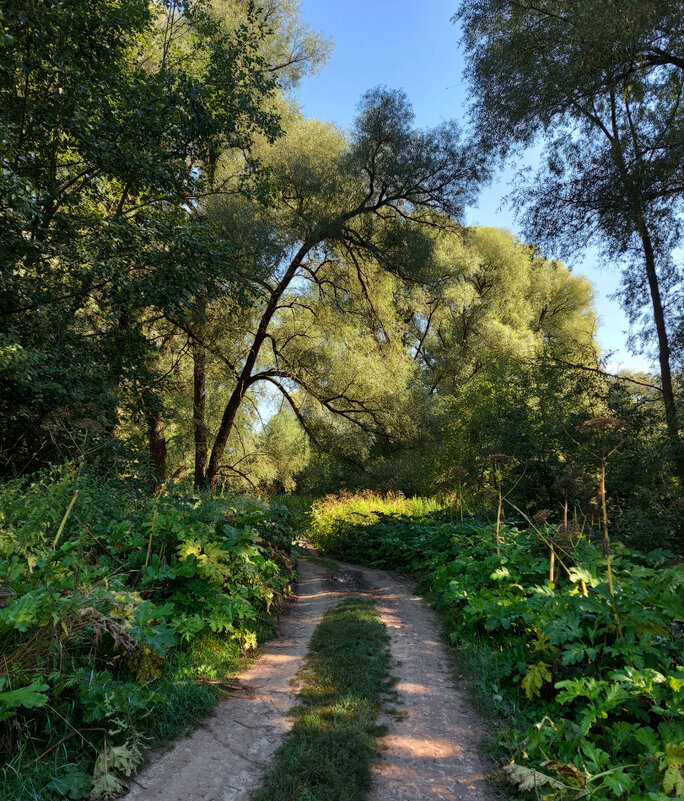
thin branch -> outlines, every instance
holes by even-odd
[[[551,361],[555,362],[569,368],[581,370],[597,374],[609,378],[628,382],[661,392],[662,393],[662,388],[656,385],[644,382],[627,376],[611,373],[601,369],[572,363],[557,357],[549,357]]]

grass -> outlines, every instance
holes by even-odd
[[[332,572],[336,572],[340,570],[338,563],[328,558],[315,556],[307,554],[302,554],[299,559],[305,559],[322,567]]]
[[[354,494],[344,492],[315,501],[312,505],[312,517],[315,523],[330,518],[352,521],[362,524],[369,524],[378,520],[379,515],[394,514],[408,516],[419,516],[445,509],[449,505],[441,499],[421,497],[406,497],[401,493],[388,493],[383,496],[370,491]]]
[[[258,651],[245,652],[237,641],[226,634],[205,634],[192,642],[187,650],[175,654],[165,666],[164,672],[154,689],[166,699],[163,704],[146,718],[142,726],[143,733],[157,744],[161,744],[199,725],[206,716],[211,713],[217,701],[226,696],[224,683],[239,676],[259,655]],[[258,620],[255,626],[257,640],[261,645],[273,637],[276,630],[273,622],[269,620]]]
[[[180,735],[197,727],[212,711],[218,700],[225,695],[223,683],[238,676],[258,656],[258,652],[245,653],[238,642],[227,634],[207,634],[196,638],[185,650],[176,652],[164,665],[162,676],[151,684],[159,700],[151,705],[137,718],[136,727],[141,747],[159,746]],[[83,759],[79,759],[66,749],[67,742],[41,757],[30,741],[26,739],[12,759],[5,763],[0,770],[0,784],[3,790],[2,798],[14,801],[62,801],[76,773],[89,771],[86,742]],[[259,620],[255,626],[258,640],[261,644],[271,638],[276,630],[270,620]],[[117,714],[122,718],[126,716],[123,710]]]
[[[392,683],[389,674],[388,636],[371,599],[351,598],[328,610],[313,637],[303,675],[303,685],[294,714],[297,722],[277,753],[275,764],[253,801],[363,801],[370,783],[371,765],[378,751],[375,739],[386,731],[375,723]]]

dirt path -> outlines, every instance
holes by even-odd
[[[453,662],[443,642],[438,620],[425,601],[413,593],[413,582],[391,573],[357,568],[370,584],[384,623],[388,628],[394,675],[399,679],[397,686],[399,719],[388,718],[389,734],[384,740],[385,750],[382,760],[375,767],[369,801],[490,801],[495,797],[484,779],[491,768],[484,763],[479,746],[486,733],[485,726],[470,704],[465,686],[455,684]]]
[[[292,682],[307,652],[309,641],[327,608],[341,594],[330,589],[327,582],[327,572],[307,560],[300,560],[296,600],[283,617],[278,638],[264,645],[261,657],[236,682],[242,689],[231,698],[218,704],[214,714],[205,720],[202,726],[188,737],[177,740],[172,749],[156,757],[137,775],[124,801],[248,801],[252,792],[259,787],[275,752],[292,723],[287,714],[295,701],[296,690]]]
[[[295,701],[296,689],[292,682],[307,652],[309,641],[328,606],[349,592],[371,594],[376,600],[384,623],[388,626],[394,673],[398,678],[400,720],[388,717],[389,734],[385,739],[386,751],[374,771],[370,801],[489,801],[493,798],[484,781],[485,769],[477,749],[485,730],[460,689],[454,687],[449,657],[440,639],[438,622],[425,602],[414,595],[410,581],[386,572],[348,566],[333,574],[312,562],[302,559],[296,600],[282,620],[279,637],[265,646],[259,659],[241,678],[235,696],[219,704],[214,714],[193,734],[177,741],[174,748],[156,757],[135,779],[124,801],[247,801],[262,780],[284,735],[293,725],[288,713]]]

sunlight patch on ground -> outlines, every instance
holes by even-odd
[[[432,736],[428,738],[402,735],[393,735],[391,738],[391,746],[393,750],[400,750],[404,752],[406,756],[412,757],[444,759],[445,758],[459,755],[463,749],[452,741]]]
[[[396,684],[396,689],[399,691],[414,694],[419,694],[430,695],[435,694],[435,690],[422,684],[410,682],[401,681]]]

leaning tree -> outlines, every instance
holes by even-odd
[[[335,414],[360,414],[361,399],[340,395],[331,397],[316,389],[303,373],[288,363],[286,353],[274,335],[283,310],[301,301],[294,298],[302,284],[313,283],[322,291],[335,291],[334,271],[350,272],[357,277],[360,292],[364,293],[364,269],[370,264],[406,277],[429,257],[430,239],[422,233],[434,224],[436,210],[457,219],[467,194],[473,190],[480,170],[468,147],[461,143],[457,127],[449,123],[425,132],[414,129],[411,107],[403,93],[378,89],[365,94],[354,127],[348,136],[322,124],[294,119],[287,134],[267,149],[262,161],[268,168],[272,195],[267,205],[252,203],[247,210],[229,198],[224,205],[217,201],[209,215],[232,231],[245,230],[245,277],[252,281],[257,295],[250,324],[240,337],[240,347],[235,355],[216,354],[215,344],[202,334],[203,321],[191,331],[195,342],[195,399],[196,452],[195,479],[197,486],[216,486],[225,450],[247,392],[258,382],[267,382],[287,395],[290,386],[313,394]],[[202,401],[205,396],[203,358],[210,349],[225,365],[226,402],[209,450]]]

